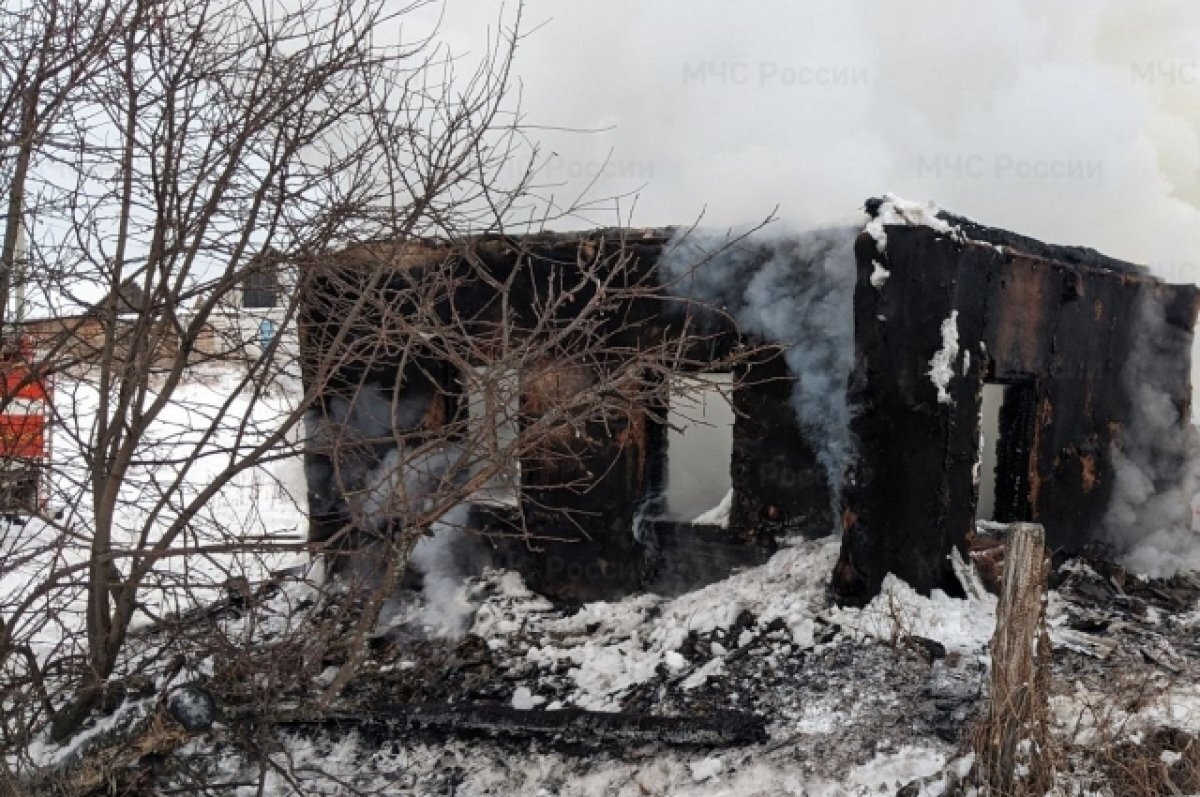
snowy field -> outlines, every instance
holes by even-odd
[[[235,365],[195,368],[175,391],[168,406],[148,430],[115,503],[114,547],[118,552],[154,546],[183,507],[212,483],[214,476],[259,444],[293,405],[296,385],[273,383],[257,401],[241,382],[246,370]],[[46,486],[46,511],[53,521],[6,519],[0,529],[0,616],[18,619],[12,626],[13,637],[29,640],[39,653],[78,638],[83,628],[83,573],[69,571],[87,560],[94,508],[87,474],[100,395],[88,380],[59,376],[52,388],[56,419],[51,429],[52,474]],[[302,544],[307,532],[304,472],[299,457],[292,455],[243,470],[207,501],[151,572],[135,624],[215,599],[224,583],[239,577],[256,584],[272,571],[306,561],[300,554],[268,551],[273,544]],[[253,552],[197,553],[199,549],[233,545],[241,540],[261,540]]]

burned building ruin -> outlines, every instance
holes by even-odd
[[[1138,266],[1083,248],[1051,245],[887,196],[867,202],[867,225],[799,234],[706,235],[694,230],[601,230],[587,233],[484,236],[454,247],[429,241],[348,249],[337,265],[305,280],[300,325],[306,382],[320,387],[307,458],[312,538],[337,555],[364,545],[363,526],[395,531],[384,494],[412,489],[413,473],[397,477],[396,440],[424,464],[470,447],[462,433],[483,416],[493,440],[540,428],[571,396],[614,394],[604,418],[575,419],[562,429],[548,428],[487,478],[504,496],[431,509],[438,523],[451,515],[480,540],[492,560],[520,571],[530,587],[558,600],[581,601],[645,589],[677,589],[720,578],[736,565],[763,561],[782,537],[842,534],[842,552],[830,584],[845,602],[869,600],[890,571],[920,590],[958,591],[949,555],[964,550],[978,520],[1041,522],[1051,547],[1072,552],[1106,537],[1121,454],[1137,431],[1141,391],[1150,387],[1170,415],[1161,422],[1174,439],[1185,439],[1190,417],[1190,355],[1198,289],[1163,283]],[[670,381],[691,377],[696,402],[727,402],[713,449],[729,460],[705,463],[675,419]],[[717,512],[671,511],[672,481],[688,480],[687,464],[705,464],[727,474],[728,495],[710,495]],[[497,399],[472,395],[470,370],[505,367],[509,394]],[[1157,487],[1181,476],[1177,463],[1153,469]],[[452,347],[439,340],[438,328],[460,336]],[[430,318],[428,333],[400,320]],[[571,327],[592,312],[585,335]],[[572,341],[593,354],[572,359]],[[442,461],[435,481],[456,470]],[[494,356],[524,346],[521,357]],[[551,328],[554,344],[538,348]]]

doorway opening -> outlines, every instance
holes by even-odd
[[[1036,411],[1036,397],[1032,381],[990,382],[984,384],[981,396],[979,421],[980,427],[979,476],[976,520],[1006,523],[1030,520],[1029,485],[1030,460]]]

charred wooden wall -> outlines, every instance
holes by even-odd
[[[731,471],[733,498],[729,527],[747,539],[765,543],[777,537],[795,534],[816,538],[831,533],[835,527],[828,479],[800,425],[792,399],[795,379],[790,373],[780,349],[768,349],[739,369],[738,387],[733,394],[735,417]]]
[[[623,417],[606,419],[521,457],[520,507],[476,507],[472,521],[489,540],[498,563],[518,569],[532,588],[557,599],[577,601],[622,594],[649,584],[710,580],[723,574],[713,561],[738,562],[737,549],[756,562],[772,549],[772,532],[795,527],[812,513],[806,502],[789,499],[793,476],[775,474],[754,462],[754,452],[769,449],[781,460],[810,460],[788,401],[788,378],[778,359],[736,391],[735,404],[761,416],[756,422],[738,421],[733,485],[740,500],[729,529],[696,530],[695,545],[721,548],[720,557],[696,557],[690,572],[680,572],[678,562],[667,574],[659,558],[665,549],[682,550],[690,544],[689,524],[658,519],[642,524],[643,540],[634,538],[635,517],[662,486],[666,456],[666,405],[636,407]],[[483,337],[507,322],[518,336],[536,327],[539,303],[552,290],[573,286],[579,262],[620,249],[621,284],[658,285],[654,267],[667,238],[659,233],[630,238],[626,232],[479,239],[460,252],[421,246],[406,251],[394,268],[379,268],[378,257],[396,256],[364,249],[347,253],[345,266],[310,279],[301,315],[301,342],[306,379],[328,385],[313,414],[317,425],[332,418],[331,402],[378,390],[396,404],[427,396],[429,408],[411,428],[391,427],[384,439],[352,441],[335,452],[316,447],[307,454],[312,539],[339,548],[358,549],[371,534],[356,527],[343,494],[361,486],[363,474],[379,464],[396,441],[436,433],[439,423],[464,411],[465,398],[455,392],[453,371],[416,347],[400,362],[377,343],[389,316],[416,312],[409,289],[424,269],[440,269],[452,276],[435,312],[442,318],[459,318]],[[739,337],[729,322],[713,313],[702,318],[661,293],[631,298],[606,322],[604,352],[638,351],[639,346],[680,338],[686,325],[703,333],[686,339],[692,363],[725,361]],[[521,423],[540,417],[562,392],[599,378],[608,364],[602,358],[586,367],[561,368],[552,359],[521,375]],[[585,288],[559,311],[567,321],[593,298]],[[335,472],[351,475],[338,484],[328,477]],[[332,369],[328,376],[317,373],[317,363]],[[363,356],[338,356],[362,349]]]
[[[1010,519],[1043,523],[1050,547],[1076,550],[1096,537],[1113,489],[1112,447],[1130,416],[1130,397],[1121,375],[1129,356],[1139,300],[1162,303],[1169,322],[1190,334],[1195,320],[1197,290],[1191,286],[1165,286],[1136,267],[1083,249],[1051,246],[962,221],[964,236],[956,239],[924,226],[888,226],[886,252],[880,253],[873,238],[864,234],[856,243],[858,278],[855,299],[857,358],[851,398],[856,410],[853,426],[859,454],[845,485],[842,554],[833,580],[843,600],[863,601],[876,593],[884,576],[891,571],[919,590],[959,591],[948,558],[953,548],[962,549],[973,526],[978,489],[973,472],[979,451],[980,395],[985,382],[1017,385],[1001,419],[1009,448],[997,493]],[[932,356],[943,347],[942,324],[955,313],[959,351],[948,388],[950,402],[941,402],[930,374]],[[1163,365],[1177,370],[1175,402],[1183,409],[1190,400],[1188,357]],[[891,273],[881,287],[871,284],[878,265]]]
[[[1005,519],[1042,522],[1051,546],[1075,550],[1094,538],[1113,490],[1112,447],[1130,416],[1130,399],[1121,375],[1132,354],[1132,330],[1139,302],[1154,302],[1189,340],[1196,317],[1196,288],[1163,285],[1137,268],[1084,249],[1056,247],[955,218],[961,234],[950,236],[922,226],[888,226],[886,253],[866,234],[856,241],[857,285],[854,296],[856,366],[849,386],[857,453],[842,487],[842,506],[832,507],[830,487],[792,407],[794,380],[779,349],[761,348],[736,367],[731,478],[733,497],[729,529],[707,528],[653,515],[654,499],[662,488],[667,448],[665,403],[653,401],[564,437],[562,450],[529,451],[522,458],[519,506],[478,508],[473,517],[500,562],[520,571],[533,589],[571,602],[612,596],[650,585],[681,586],[722,576],[730,563],[762,560],[780,534],[820,535],[841,527],[844,547],[832,583],[845,601],[865,600],[876,593],[885,574],[892,571],[918,589],[957,591],[947,554],[964,543],[975,519],[981,391],[986,382],[1014,385],[1001,416],[1005,431],[997,502]],[[603,231],[589,234],[480,239],[463,251],[417,246],[393,270],[357,267],[352,256],[345,268],[309,281],[300,325],[308,381],[325,377],[312,369],[321,362],[333,370],[315,417],[328,420],[337,401],[371,390],[422,410],[402,422],[392,417],[386,438],[428,435],[466,411],[453,368],[414,346],[402,364],[372,343],[391,315],[415,312],[408,288],[422,269],[439,269],[453,277],[433,311],[487,337],[505,320],[519,333],[536,327],[539,298],[568,286],[580,263],[619,248],[626,283],[656,284],[656,267],[668,235]],[[605,323],[608,357],[680,335],[685,323],[710,333],[693,344],[692,364],[723,362],[734,346],[766,343],[745,339],[729,324],[651,291],[630,300]],[[308,455],[313,540],[360,545],[366,530],[354,528],[343,493],[383,458],[395,439],[358,440],[335,453],[315,450]],[[526,424],[574,382],[601,379],[611,363],[602,358],[567,371],[551,359],[521,376],[520,416]],[[930,377],[930,360],[943,346],[942,325],[953,316],[959,349],[943,403]],[[1183,357],[1162,366],[1175,371],[1171,398],[1184,410],[1189,400],[1189,361]],[[594,298],[586,287],[561,309],[564,321]],[[349,483],[334,484],[327,476],[337,470],[350,473]],[[881,285],[871,281],[881,266],[891,273]],[[347,326],[346,307],[358,308]]]

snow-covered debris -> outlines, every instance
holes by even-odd
[[[151,715],[156,700],[147,697],[126,701],[110,714],[96,720],[61,745],[50,742],[46,735],[34,740],[28,747],[29,758],[38,766],[54,770],[67,768],[75,765],[95,747],[109,737],[128,733]]]
[[[725,767],[724,763],[720,757],[709,757],[697,762],[690,763],[690,769],[692,777],[695,781],[705,781],[714,778],[724,771]]]
[[[964,600],[950,597],[940,590],[934,590],[929,597],[922,596],[892,574],[888,574],[882,584],[880,593],[863,609],[831,608],[827,616],[846,631],[859,634],[862,638],[887,641],[903,637],[919,637],[934,640],[949,649],[969,653],[980,653],[987,645],[994,631],[996,598],[988,593],[977,600]]]
[[[669,600],[653,595],[632,596],[616,603],[590,603],[566,618],[526,591],[510,573],[499,580],[500,590],[481,604],[471,633],[488,640],[489,647],[519,656],[540,675],[530,684],[531,694],[564,680],[568,691],[543,692],[547,700],[564,698],[567,705],[597,711],[620,711],[629,695],[641,686],[666,675],[688,693],[727,673],[727,663],[771,641],[781,655],[824,648],[833,639],[890,643],[907,636],[924,637],[949,649],[974,655],[982,649],[993,631],[995,603],[992,597],[969,601],[951,598],[938,591],[925,598],[891,575],[884,583],[883,593],[862,610],[831,605],[825,587],[839,554],[840,539],[831,537],[819,540],[794,540],[764,565],[733,575],[725,580]],[[699,636],[706,654],[698,660],[693,649]],[[520,639],[496,640],[497,634],[519,632]],[[532,611],[522,608],[527,599]]]
[[[1158,727],[1174,728],[1192,735],[1200,735],[1200,686],[1194,683],[1165,681],[1161,684],[1138,684],[1144,691],[1138,702],[1115,700],[1111,692],[1076,682],[1074,692],[1052,696],[1050,700],[1050,718],[1060,732],[1068,733],[1071,742],[1084,746],[1102,742],[1117,728],[1123,736],[1134,738]]]
[[[824,588],[837,557],[840,543],[835,537],[817,541],[801,541],[777,554],[767,564],[669,601],[652,595],[635,596],[616,603],[591,603],[569,618],[539,620],[534,618],[542,637],[555,641],[530,646],[525,658],[547,672],[563,666],[576,687],[570,701],[581,708],[603,711],[616,711],[630,690],[654,677],[661,665],[669,670],[679,669],[679,651],[690,633],[704,634],[732,628],[744,613],[754,616],[760,629],[778,619],[789,631],[792,641],[812,646],[814,621],[826,605]],[[483,634],[496,625],[496,618],[485,602],[472,633]]]
[[[944,404],[952,404],[952,399],[948,390],[949,385],[954,376],[955,364],[959,354],[959,346],[957,321],[958,311],[954,310],[941,326],[942,347],[934,355],[930,362],[929,374],[938,394],[938,402]]]
[[[948,235],[958,234],[957,228],[939,217],[940,208],[932,200],[924,204],[904,199],[888,192],[883,198],[873,217],[865,227],[865,231],[873,237],[878,251],[882,253],[886,251],[887,241],[886,226],[924,226]]]
[[[692,522],[696,524],[700,524],[717,525],[723,528],[727,528],[732,507],[733,495],[733,491],[731,488],[717,505],[696,517]]]
[[[531,691],[526,687],[518,687],[514,692],[511,702],[512,707],[518,710],[531,710],[541,705],[546,702],[545,698],[533,695]]]
[[[269,779],[263,794],[328,793],[350,788],[370,793],[453,793],[466,797],[514,793],[569,795],[797,795],[942,795],[962,786],[972,765],[964,737],[985,704],[988,662],[987,645],[995,626],[995,598],[968,584],[969,565],[956,563],[968,600],[935,591],[926,597],[889,575],[878,597],[862,609],[832,606],[825,590],[840,540],[792,540],[767,563],[673,600],[650,594],[583,606],[573,613],[531,593],[515,573],[491,570],[471,585],[483,599],[469,635],[459,643],[426,636],[414,645],[378,652],[376,679],[354,684],[361,695],[464,710],[495,709],[519,725],[584,707],[611,711],[612,726],[646,717],[662,722],[751,718],[770,739],[689,746],[687,728],[673,740],[639,741],[636,757],[620,739],[604,736],[605,721],[589,726],[587,751],[560,747],[542,735],[527,746],[477,736],[401,734],[382,744],[369,732],[278,730],[278,778]],[[1080,746],[1125,726],[1137,739],[1163,726],[1195,734],[1200,710],[1193,668],[1181,679],[1144,658],[1145,634],[1166,632],[1187,668],[1198,659],[1193,640],[1197,615],[1131,611],[1137,600],[1182,601],[1193,593],[1132,581],[1112,586],[1112,610],[1128,620],[1121,648],[1103,662],[1054,644],[1052,718],[1057,737]],[[182,751],[189,761],[209,762],[206,783],[215,788],[255,780],[263,764],[221,732],[196,738]],[[1091,609],[1096,599],[1070,587],[1078,579],[1108,590],[1099,572],[1079,561],[1058,571],[1067,579],[1050,597],[1050,634],[1072,622],[1067,611]],[[1135,700],[1116,698],[1113,674],[1144,681],[1147,669],[1161,678]],[[253,604],[259,620],[281,607],[292,591],[283,585],[276,597]],[[188,783],[167,783],[184,794]]]

